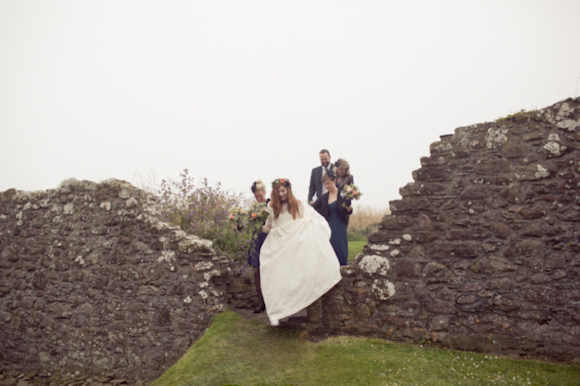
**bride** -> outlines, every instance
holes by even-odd
[[[331,231],[325,219],[312,208],[297,200],[292,193],[291,184],[288,179],[276,179],[272,184],[272,188],[270,205],[272,212],[262,230],[269,233],[260,251],[260,271],[262,291],[268,316],[272,325],[277,327],[280,319],[290,316],[310,305],[341,280],[340,265],[330,242]]]

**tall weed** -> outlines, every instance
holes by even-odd
[[[354,208],[353,214],[350,217],[348,229],[348,237],[349,241],[365,241],[369,235],[377,230],[380,222],[384,216],[390,214],[390,208],[377,208],[369,206],[359,206]]]
[[[250,201],[242,194],[232,193],[224,190],[219,182],[211,187],[205,177],[198,186],[194,185],[194,178],[189,175],[188,170],[184,169],[180,176],[181,180],[177,182],[162,181],[159,194],[162,210],[162,217],[165,221],[178,226],[183,230],[196,235],[202,238],[212,240],[216,248],[234,260],[245,260],[252,238],[252,230],[246,227],[238,227],[236,222],[230,221],[229,214],[230,208],[246,206]]]

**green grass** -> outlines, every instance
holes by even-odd
[[[315,344],[306,340],[307,332],[281,327],[269,327],[263,319],[247,319],[229,310],[217,316],[202,338],[192,346],[179,362],[165,372],[153,385],[210,385],[233,384],[361,385],[489,385],[493,384],[506,385],[579,385],[580,367],[532,361],[521,361],[499,358],[493,355],[480,354],[393,343],[384,340],[352,337],[334,337]]]
[[[368,243],[366,236],[362,234],[349,231],[348,235],[348,261],[352,263],[358,254],[362,252],[363,247]]]
[[[361,253],[363,248],[367,243],[366,239],[363,241],[349,241],[348,244],[348,260],[349,262],[354,261],[354,260],[359,253]]]
[[[509,120],[513,120],[515,117],[520,116],[526,115],[534,119],[539,112],[537,109],[530,110],[530,111],[523,109],[519,110],[521,111],[512,114],[508,114],[507,116],[496,119],[496,122],[499,122]]]

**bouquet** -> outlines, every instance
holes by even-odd
[[[246,216],[248,221],[251,226],[257,230],[261,227],[262,223],[265,222],[268,216],[272,214],[272,208],[268,207],[266,203],[256,202],[250,206],[246,212]]]
[[[262,224],[268,217],[272,213],[272,209],[265,203],[255,202],[246,209],[238,207],[233,207],[229,209],[229,216],[230,220],[235,222],[239,230],[247,226],[251,229],[259,233]]]
[[[241,224],[243,221],[245,216],[245,212],[242,208],[238,207],[231,207],[229,210],[230,215],[229,216],[230,220],[235,221],[237,222],[235,223]]]
[[[246,213],[250,220],[251,221],[259,223],[263,223],[268,217],[272,212],[272,208],[268,207],[266,203],[259,202],[255,202],[247,209]]]
[[[353,184],[349,184],[344,186],[342,191],[341,193],[341,197],[346,200],[358,200],[362,194],[357,186]],[[342,207],[346,208],[347,206],[345,202],[342,202]]]

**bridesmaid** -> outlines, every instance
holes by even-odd
[[[350,200],[344,200],[341,196],[337,187],[337,179],[335,173],[331,172],[323,175],[322,180],[327,192],[314,202],[312,206],[316,210],[326,219],[331,229],[331,235],[330,242],[338,258],[340,265],[348,265],[348,251],[347,228],[350,215],[353,211]],[[346,202],[346,208],[341,205]]]
[[[345,185],[354,184],[354,177],[350,173],[350,166],[348,162],[344,159],[341,158],[336,161],[335,166],[335,170],[337,174],[336,185],[340,193]]]
[[[260,313],[265,311],[265,305],[261,289],[260,274],[260,262],[259,258],[262,245],[266,239],[267,233],[260,232],[253,242],[248,252],[248,264],[253,266],[254,280],[259,300],[259,304],[258,308],[254,310],[254,313]],[[266,188],[261,180],[257,180],[251,185],[251,190],[257,202],[267,203],[271,200],[266,198]]]

